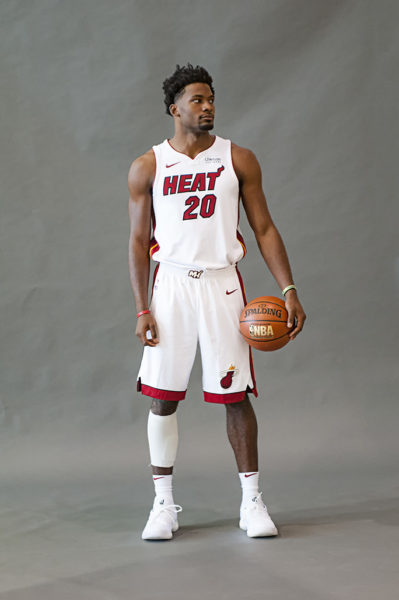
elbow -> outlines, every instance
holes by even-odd
[[[259,244],[272,234],[273,231],[277,231],[273,223],[268,223],[270,224],[265,224],[254,228],[254,233],[256,240]]]

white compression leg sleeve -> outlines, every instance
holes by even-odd
[[[176,458],[178,443],[178,436],[177,417],[176,412],[170,415],[162,416],[153,414],[150,409],[148,420],[148,425],[147,429],[151,462],[151,466],[164,467],[173,467]]]

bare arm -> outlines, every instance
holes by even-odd
[[[240,192],[244,208],[250,225],[254,232],[259,249],[268,267],[282,290],[294,282],[285,246],[279,232],[273,222],[270,214],[262,187],[262,178],[261,169],[255,156],[251,151],[232,144],[232,152],[233,162],[240,184]],[[291,327],[297,320],[295,329],[289,334],[292,340],[302,329],[306,316],[300,303],[295,290],[291,290],[286,293],[286,306],[288,313],[288,326]]]
[[[137,312],[148,309],[148,290],[150,266],[149,252],[151,228],[151,208],[152,204],[151,189],[155,171],[155,158],[152,150],[134,161],[130,168],[128,177],[130,230],[129,243],[129,270],[131,284],[136,303]],[[156,322],[150,313],[139,317],[137,321],[136,334],[144,345],[154,346],[158,343]],[[149,329],[152,339],[147,339],[146,334]]]

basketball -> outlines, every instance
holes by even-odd
[[[290,341],[289,334],[294,327],[289,329],[287,326],[288,314],[286,309],[284,300],[277,297],[269,296],[262,296],[254,299],[245,306],[240,316],[240,331],[244,338],[250,346],[258,350],[265,351],[273,351],[282,348]]]

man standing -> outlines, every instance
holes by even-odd
[[[201,349],[204,398],[206,402],[226,404],[227,435],[235,454],[242,490],[239,526],[251,537],[276,536],[277,530],[259,493],[258,479],[257,420],[247,393],[257,394],[251,351],[239,332],[239,316],[245,303],[242,281],[236,265],[246,252],[244,241],[238,227],[240,197],[264,260],[283,292],[288,313],[288,327],[294,326],[289,338],[294,339],[302,329],[306,317],[298,298],[284,244],[270,216],[261,184],[261,170],[254,153],[208,132],[213,128],[215,111],[213,80],[203,67],[179,66],[163,85],[166,112],[173,117],[175,130],[174,136],[151,149],[132,163],[129,173],[129,211],[131,227],[129,243],[129,264],[131,283],[137,307],[137,335],[145,347],[137,384],[137,390],[153,399],[148,419],[148,436],[155,491],[154,504],[142,535],[142,539],[170,539],[178,528],[177,513],[182,509],[173,501],[172,476],[178,442],[176,408],[185,395],[198,341]],[[148,299],[150,257],[158,262],[153,283],[151,306]]]

